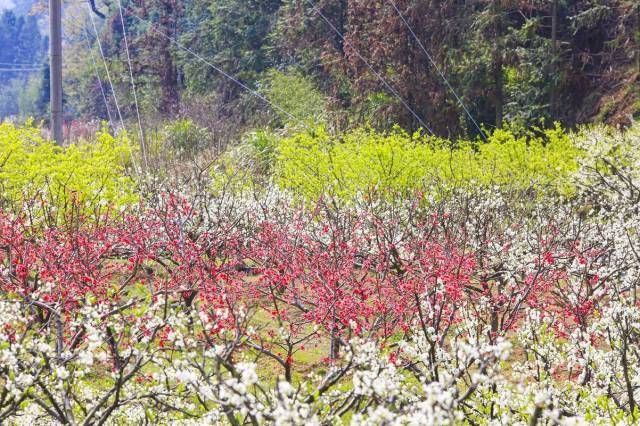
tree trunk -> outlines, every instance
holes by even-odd
[[[332,328],[330,338],[330,359],[333,360],[337,360],[339,357],[339,351],[340,347],[339,338],[337,335],[337,330],[335,324]]]

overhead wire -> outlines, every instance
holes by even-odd
[[[139,22],[149,24],[152,31],[166,39],[175,45],[175,46],[191,55],[240,87],[274,108],[283,113],[289,118],[299,122],[303,121],[282,107],[276,104],[260,93],[253,89],[252,89],[230,74],[225,71],[191,49],[181,44],[174,38],[155,28],[153,22],[146,20],[139,16],[132,10],[124,6],[123,9],[129,12],[131,16],[138,20]]]
[[[45,64],[41,63],[24,63],[4,62],[0,62],[1,67],[2,66],[9,66],[28,67],[45,67]]]
[[[99,74],[98,69],[97,62],[87,34],[83,30],[82,32],[85,40],[90,53],[93,69],[99,84],[101,94],[104,101],[108,119],[111,126],[113,126],[113,120],[109,104],[103,84],[102,80]]]
[[[144,136],[142,128],[134,79],[123,13],[124,9],[133,17],[140,22],[149,24],[152,31],[168,40],[182,50],[186,52],[251,94],[292,119],[301,121],[287,110],[276,104],[257,91],[251,88],[198,53],[178,42],[179,41],[156,28],[154,23],[144,19],[127,7],[123,7],[120,0],[118,0],[118,4],[124,38],[130,77],[133,91],[139,130],[142,142]],[[397,91],[346,38],[343,34],[312,1],[308,0],[311,7],[327,24],[333,31],[356,55],[393,95],[430,134],[434,134],[431,128]],[[436,70],[485,141],[486,136],[460,97],[444,74],[437,65],[409,23],[393,1],[388,1],[401,19],[431,64]],[[124,127],[121,113],[106,62],[101,44],[98,37],[98,45],[103,61],[122,127]],[[97,31],[92,15],[91,18],[92,24],[97,36]]]
[[[439,67],[438,66],[424,45],[397,6],[393,0],[387,0],[391,5],[413,37],[416,41],[418,45],[426,56],[431,64],[445,83],[467,115],[486,143],[487,141],[486,136],[462,100]]]
[[[41,71],[47,69],[47,67],[39,67],[37,68],[0,68],[1,73],[2,72],[28,72]]]
[[[93,17],[93,12],[88,2],[86,4],[88,12],[96,38],[96,40],[105,70],[111,91],[113,96],[116,109],[122,129],[126,130],[119,105],[117,99],[117,95],[115,91],[104,53],[100,39],[99,33]],[[140,174],[140,172],[132,152],[131,148],[128,143],[127,145],[129,149],[132,163],[134,171],[138,174]]]
[[[77,20],[65,22],[65,27],[71,27],[72,31],[81,35],[89,52],[92,64],[92,68],[99,85],[102,98],[104,102],[107,114],[108,122],[111,128],[115,128],[111,111],[108,100],[107,94],[104,88],[104,83],[99,73],[98,65],[88,33],[90,29]]]
[[[325,15],[311,0],[307,0],[311,7],[329,26],[338,36],[358,57],[369,69],[384,85],[401,103],[426,130],[432,135],[434,135],[434,133],[431,129],[417,113],[400,95],[380,73],[376,71],[370,63],[366,59],[345,37]]]
[[[131,85],[133,94],[139,133],[141,147],[142,149],[142,155],[145,167],[145,170],[148,170],[148,166],[145,142],[143,129],[142,127],[136,88],[129,48],[125,23],[123,14],[123,10],[121,0],[117,0],[122,29],[123,31],[123,37],[128,65]]]
[[[114,100],[114,105],[115,105],[119,120],[122,128],[125,128],[124,123],[114,87],[109,69],[107,65],[106,58],[102,46],[99,33],[93,17],[93,12],[88,2],[86,4],[90,20],[96,37],[96,41],[100,54],[107,78]]]

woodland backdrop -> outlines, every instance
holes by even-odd
[[[210,66],[214,65],[250,87],[305,117],[322,115],[340,130],[362,124],[384,129],[395,123],[412,130],[422,125],[378,77],[378,73],[437,135],[447,137],[472,136],[479,132],[437,70],[441,71],[478,123],[491,128],[504,124],[527,126],[558,121],[567,127],[592,121],[627,125],[640,109],[638,79],[640,68],[640,6],[634,0],[475,0],[471,1],[369,0],[122,0],[136,94],[146,126],[155,127],[166,121],[184,117],[214,131],[219,144],[256,125],[283,126],[282,117]],[[67,120],[108,119],[117,109],[107,81],[111,78],[124,120],[136,117],[121,21],[116,1],[96,0],[93,29],[86,2],[65,3],[65,105]],[[25,0],[3,12],[0,21],[0,63],[46,67],[46,6],[35,0]],[[0,117],[47,119],[47,69],[28,72],[0,72]],[[418,38],[414,38],[394,7],[401,13]],[[107,62],[103,67],[98,40]],[[340,38],[324,17],[345,37]],[[171,37],[191,53],[166,38]],[[193,52],[210,63],[195,58]]]

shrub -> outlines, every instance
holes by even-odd
[[[584,127],[574,138],[575,144],[581,148],[584,153],[579,162],[579,168],[574,175],[575,184],[581,192],[588,196],[590,204],[609,207],[615,205],[614,211],[619,210],[621,202],[633,206],[640,202],[640,155],[638,148],[640,141],[640,125],[637,123],[623,131],[604,126],[594,126]]]
[[[539,136],[530,135],[518,136],[513,130],[497,130],[488,136],[488,143],[478,144],[468,141],[461,141],[454,145],[445,140],[423,136],[417,133],[410,135],[398,129],[386,134],[364,129],[355,130],[336,138],[319,128],[312,132],[303,132],[282,140],[278,143],[276,171],[278,184],[297,193],[308,200],[315,200],[324,195],[333,196],[343,200],[353,200],[358,194],[367,196],[415,192],[441,182],[448,188],[481,185],[507,185],[519,188],[549,188],[564,193],[571,192],[568,175],[577,168],[576,158],[579,151],[560,127],[546,130]]]
[[[57,146],[41,137],[39,130],[29,125],[20,128],[10,124],[0,124],[0,181],[3,205],[9,208],[22,205],[23,200],[38,200],[36,205],[32,203],[33,213],[40,214],[46,211],[48,218],[54,220],[74,204],[89,213],[103,206],[112,204],[118,207],[135,201],[134,183],[125,173],[125,166],[129,161],[131,153],[126,138],[116,139],[105,131],[99,133],[94,143],[72,144],[64,148]]]
[[[207,129],[198,126],[191,119],[179,119],[170,122],[163,127],[162,134],[163,146],[157,148],[164,151],[167,148],[180,156],[193,155],[199,150],[205,147],[210,135]]]
[[[326,115],[325,107],[326,105],[326,100],[324,96],[314,85],[310,79],[295,71],[282,72],[275,70],[270,70],[261,84],[263,86],[262,90],[266,98],[282,109],[274,111],[282,123],[300,124],[296,120],[300,120],[304,122],[317,124],[325,121]],[[292,115],[296,118],[289,117],[285,111]]]

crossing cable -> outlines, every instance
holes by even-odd
[[[117,0],[122,28],[127,60],[128,63],[130,79],[133,93],[139,132],[141,146],[142,150],[142,154],[146,170],[148,170],[148,166],[145,143],[144,138],[144,133],[142,127],[138,103],[137,94],[130,56],[129,48],[122,7],[121,0]]]
[[[115,105],[116,109],[122,129],[126,130],[119,105],[117,100],[117,96],[114,88],[109,70],[107,65],[106,60],[95,21],[93,17],[93,12],[88,2],[86,4],[88,12],[96,38],[102,60],[108,80],[114,100]],[[127,143],[129,150],[132,163],[134,171],[138,174],[140,174],[139,170],[131,149],[130,145]]]
[[[366,65],[369,69],[385,86],[419,122],[424,128],[428,130],[431,135],[435,135],[431,129],[413,109],[408,104],[380,73],[378,73],[368,61],[364,57],[345,37],[311,0],[307,0],[311,7],[330,27],[340,38]]]
[[[271,101],[263,95],[247,86],[237,79],[197,53],[181,44],[175,39],[161,31],[155,28],[153,23],[144,19],[139,16],[132,10],[124,6],[123,9],[130,13],[133,17],[143,24],[145,23],[150,25],[150,29],[159,35],[163,37],[175,45],[175,46],[191,55],[240,87],[274,108],[283,113],[290,118],[301,123],[304,122],[283,108]]]
[[[7,66],[20,66],[33,67],[37,67],[44,66],[44,64],[42,63],[26,63],[8,62],[0,62],[0,65]]]
[[[98,46],[102,61],[114,101],[119,120],[122,128],[125,129],[124,123],[121,112],[119,106],[116,93],[113,84],[111,77],[106,61],[100,38],[93,16],[93,12],[90,7],[89,3],[87,1],[86,5],[88,10],[91,23],[96,37],[96,41]]]
[[[48,67],[45,64],[41,63],[34,63],[30,64],[22,63],[18,63],[0,62],[0,66],[5,67],[19,67],[15,69],[22,69],[26,68],[28,69],[37,68],[42,69],[40,68],[44,68]]]
[[[106,109],[109,122],[112,127],[113,125],[113,119],[104,87],[103,86],[102,80],[99,74],[98,69],[97,63],[90,41],[86,32],[81,30],[88,48],[91,57],[93,69],[99,84],[102,97],[105,104]]]
[[[417,36],[413,29],[400,11],[393,0],[387,0],[391,5],[420,47],[432,65],[443,80],[456,99],[476,128],[485,142],[488,142],[486,136],[463,102],[448,80],[433,59],[421,41]]]
[[[28,72],[41,71],[47,69],[47,67],[40,67],[36,68],[0,68],[0,71],[5,72]]]
[[[67,26],[71,26],[72,30],[82,35],[90,55],[92,63],[92,67],[100,88],[102,98],[105,104],[106,112],[107,110],[108,121],[111,128],[116,128],[114,127],[113,118],[109,105],[106,93],[104,89],[103,82],[99,74],[97,62],[93,50],[91,42],[89,38],[88,33],[89,29],[84,25],[78,22],[72,22],[70,21],[64,24]]]

